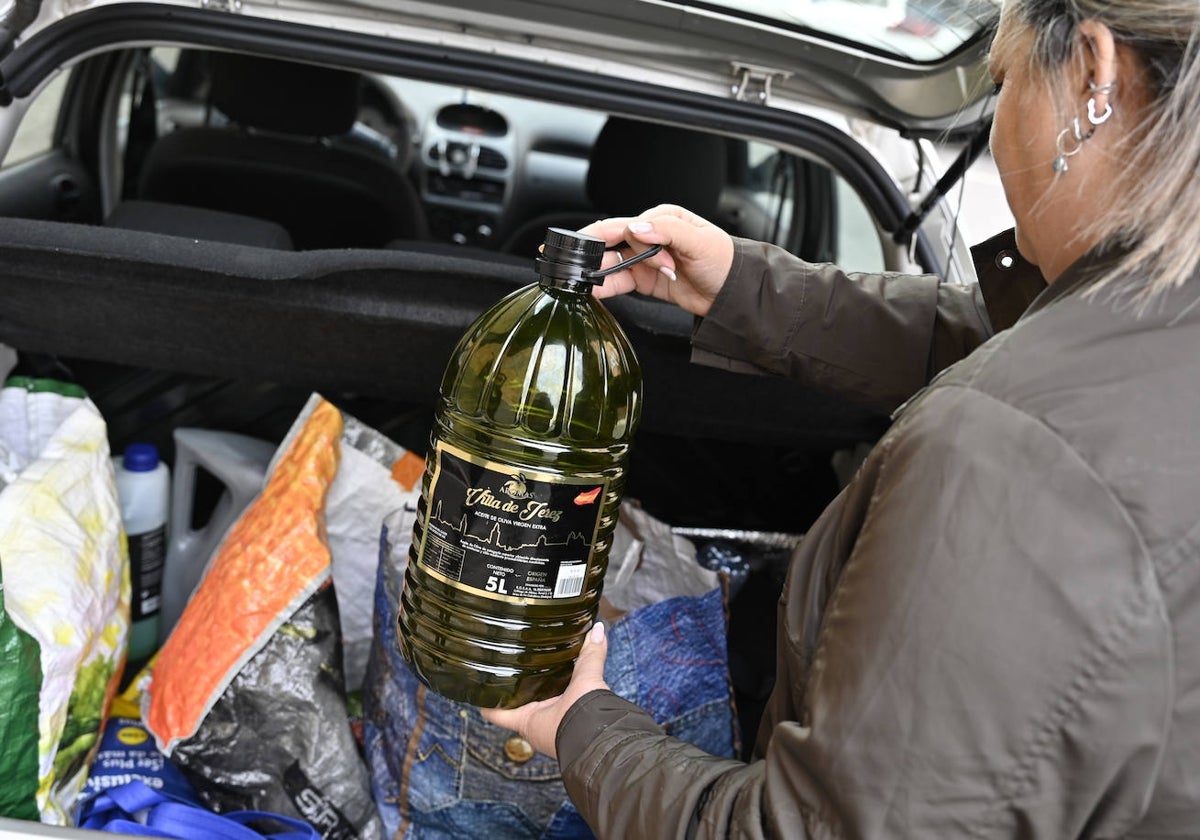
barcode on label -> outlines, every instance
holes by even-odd
[[[560,566],[553,597],[557,598],[564,597],[574,597],[581,593],[587,565],[583,563]]]

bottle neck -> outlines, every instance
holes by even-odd
[[[590,295],[593,284],[589,281],[576,278],[570,278],[556,277],[543,273],[539,277],[539,284],[542,289],[552,289],[582,295]]]
[[[600,263],[599,254],[592,259],[585,259],[579,255],[547,252],[539,255],[535,262],[536,268],[539,275],[539,284],[544,289],[552,289],[577,294],[590,294],[594,280],[585,276],[599,267]]]

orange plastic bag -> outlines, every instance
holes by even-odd
[[[154,665],[144,717],[161,750],[185,768],[204,801],[216,810],[263,810],[306,819],[327,838],[381,838],[381,825],[370,794],[369,779],[351,731],[345,700],[337,603],[331,583],[332,565],[325,516],[328,492],[338,470],[343,417],[333,405],[314,394],[278,450],[262,491],[227,533]]]

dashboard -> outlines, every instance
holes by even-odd
[[[598,112],[410,80],[385,80],[413,117],[414,171],[434,240],[495,249],[502,247],[511,220],[525,218],[544,209],[568,209],[588,206],[585,188],[589,151],[606,118]]]
[[[435,238],[459,244],[491,246],[498,231],[515,170],[516,140],[505,116],[485,106],[471,103],[452,103],[440,107],[426,123],[421,140],[419,181],[429,213],[431,232]]]

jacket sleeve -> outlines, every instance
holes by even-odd
[[[967,286],[940,283],[935,274],[847,274],[834,265],[808,263],[777,246],[736,238],[733,265],[722,291],[693,334],[692,360],[699,363],[736,372],[782,375],[888,413],[931,380],[937,372],[964,357],[1000,329],[1008,328],[1044,283],[1035,268],[1017,255],[1010,230],[972,249],[981,283]],[[1002,252],[1011,257],[1000,263],[994,257]]]
[[[559,756],[570,797],[601,839],[759,837],[1029,837],[1122,836],[1136,823],[1155,784],[1169,717],[1172,678],[1170,628],[1146,549],[1123,508],[1085,463],[1049,427],[980,393],[958,386],[935,388],[907,410],[845,492],[862,500],[861,526],[831,595],[815,646],[807,647],[795,629],[797,604],[783,600],[780,658],[802,666],[781,669],[764,757],[750,764],[715,759],[658,731],[642,712],[604,693],[588,695],[572,709],[559,730]],[[835,504],[827,517],[846,517]]]

